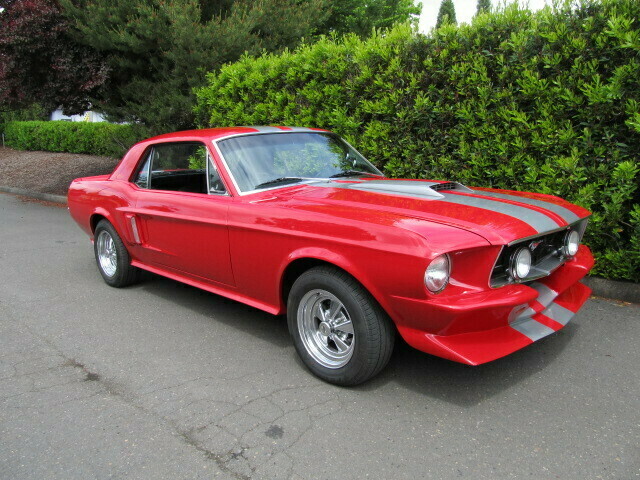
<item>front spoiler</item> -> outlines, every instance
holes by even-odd
[[[494,306],[487,308],[486,304],[466,300],[464,306],[456,302],[446,305],[444,301],[432,309],[425,305],[425,315],[431,311],[441,317],[448,317],[448,325],[434,334],[413,326],[398,325],[398,331],[408,344],[422,351],[469,365],[478,365],[503,357],[561,329],[567,324],[589,297],[591,290],[580,282],[593,265],[593,257],[588,249],[582,245],[578,255],[551,275],[528,285],[519,285],[504,289],[504,298],[500,302],[496,297],[502,289],[496,289],[492,294]],[[478,325],[497,324],[494,328],[477,329]],[[448,331],[457,332],[450,334],[442,334]]]

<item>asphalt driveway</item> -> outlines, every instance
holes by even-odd
[[[360,387],[348,389],[328,385],[312,377],[299,362],[288,337],[285,320],[220,297],[155,276],[134,287],[118,290],[105,285],[96,269],[90,242],[63,209],[0,194],[0,479],[182,478],[405,479],[423,478],[640,479],[640,307],[593,298],[565,329],[507,358],[473,368],[438,359],[400,345],[387,368],[379,377]]]

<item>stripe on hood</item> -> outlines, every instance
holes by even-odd
[[[546,209],[553,212],[564,220],[568,225],[580,219],[580,217],[568,209],[563,206],[541,200],[520,196],[501,193],[477,190],[473,192],[480,195],[493,197],[526,204]]]
[[[441,201],[480,208],[491,211],[504,214],[525,222],[538,233],[544,232],[556,229],[562,226],[555,221],[549,216],[536,210],[531,209],[523,205],[517,205],[510,203],[503,202],[498,198],[481,198],[474,196],[469,196],[462,194],[443,192],[445,198]],[[478,195],[484,195],[484,192],[474,192]]]
[[[561,206],[540,200],[536,200],[520,196],[473,190],[464,187],[454,190],[444,190],[436,191],[428,187],[437,185],[437,182],[422,181],[390,180],[372,180],[352,182],[331,182],[311,184],[315,186],[355,190],[386,195],[402,196],[452,204],[468,206],[506,215],[526,224],[537,233],[541,233],[557,229],[563,226],[560,220],[564,220],[568,224],[580,218],[574,213]],[[549,213],[543,213],[540,209],[546,209]]]

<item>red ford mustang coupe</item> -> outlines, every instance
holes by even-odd
[[[588,298],[590,290],[580,282],[594,264],[589,248],[580,244],[590,212],[559,198],[540,194],[469,187],[450,181],[388,179],[339,136],[325,130],[288,127],[236,127],[179,132],[156,137],[134,145],[111,175],[75,179],[69,188],[68,203],[71,216],[93,240],[98,269],[108,286],[123,287],[136,281],[142,269],[254,306],[273,314],[287,313],[289,329],[298,354],[315,375],[333,384],[356,385],[376,375],[390,359],[396,333],[420,351],[475,366],[505,356],[563,328]]]

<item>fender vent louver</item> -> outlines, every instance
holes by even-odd
[[[457,184],[452,182],[445,182],[447,183],[434,184],[430,186],[430,188],[436,191],[445,190],[454,190],[457,188]]]
[[[435,191],[450,190],[456,190],[466,192],[471,192],[471,190],[463,185],[457,182],[447,182],[443,183],[435,184],[430,185],[430,188]]]

